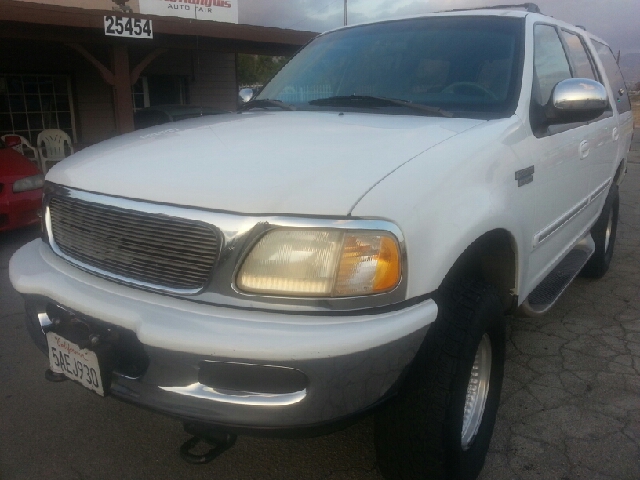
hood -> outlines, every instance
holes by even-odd
[[[21,154],[10,148],[0,148],[0,181],[12,183],[19,179],[40,173],[38,169],[31,161]]]
[[[163,125],[121,136],[83,150],[55,166],[47,175],[48,181],[74,188],[112,195],[200,208],[248,213],[319,215],[346,215],[364,193],[392,171],[424,151],[482,122],[481,120],[334,112],[252,112],[201,118]]]

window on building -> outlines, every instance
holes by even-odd
[[[143,108],[164,105],[184,105],[189,103],[188,92],[188,82],[186,77],[166,75],[153,75],[141,77],[132,87],[132,97],[135,112]]]
[[[132,98],[133,102],[134,112],[146,107],[150,107],[149,98],[149,93],[147,77],[140,77],[137,81],[132,87]]]
[[[29,140],[32,144],[36,143],[37,136],[42,130],[54,128],[64,130],[75,143],[77,140],[73,104],[69,77],[62,75],[20,75],[0,74],[0,134],[13,133],[21,135]]]

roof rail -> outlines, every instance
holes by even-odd
[[[514,4],[500,5],[480,7],[475,8],[457,9],[442,11],[445,12],[455,12],[473,10],[496,9],[509,9],[522,8],[531,13],[541,13],[540,8],[534,3],[524,3],[522,4]]]

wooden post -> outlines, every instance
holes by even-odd
[[[134,131],[133,112],[133,106],[131,90],[131,80],[129,63],[128,48],[126,45],[121,45],[117,44],[112,46],[112,68],[114,76],[114,98],[117,133],[123,134]]]

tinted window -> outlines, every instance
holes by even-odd
[[[295,105],[299,108],[314,108],[314,101],[330,97],[373,96],[405,100],[410,102],[436,106],[456,112],[504,112],[514,109],[520,78],[523,23],[520,19],[451,17],[445,18],[414,19],[353,27],[318,37],[290,61],[259,94],[258,99],[275,99]],[[376,113],[392,113],[393,108],[376,108]]]
[[[571,77],[570,68],[562,44],[555,28],[547,25],[536,25],[534,32],[534,65],[535,69],[534,86],[534,99],[541,105],[546,105],[556,84]]]
[[[569,54],[574,70],[574,77],[579,78],[585,78],[597,80],[589,57],[581,40],[580,36],[566,31],[562,31],[563,36],[569,50]]]
[[[619,113],[622,113],[630,111],[631,107],[626,88],[625,82],[612,51],[608,46],[594,40],[593,44],[603,65],[616,101],[616,105]]]

